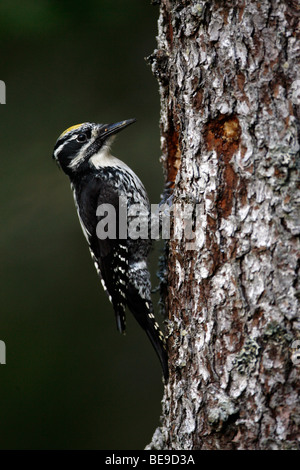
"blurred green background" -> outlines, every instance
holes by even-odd
[[[142,449],[149,441],[160,419],[162,388],[160,364],[145,334],[128,314],[127,334],[124,338],[116,330],[114,314],[97,276],[79,225],[67,177],[59,170],[52,159],[52,151],[57,137],[66,127],[85,121],[108,123],[136,117],[138,123],[118,135],[112,152],[131,166],[144,182],[152,203],[157,203],[162,190],[163,180],[159,157],[159,100],[157,83],[144,59],[156,46],[158,8],[150,4],[150,0],[58,0],[0,0],[1,79],[7,84],[6,105],[1,105],[0,147],[1,157],[1,310],[0,339],[6,342],[8,364],[0,366],[0,449]],[[154,250],[151,263],[153,287],[157,281],[155,275],[158,252]],[[158,299],[154,297],[156,313]]]

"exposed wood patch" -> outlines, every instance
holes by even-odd
[[[219,192],[218,208],[219,208],[222,217],[226,218],[231,214],[234,195],[237,185],[238,177],[233,168],[231,161],[232,157],[237,151],[240,145],[241,130],[237,116],[227,116],[221,115],[216,119],[210,121],[206,126],[204,133],[205,140],[208,150],[215,150],[222,165],[222,174],[221,178],[222,182]]]
[[[179,126],[176,122],[177,118],[174,113],[169,115],[168,124],[168,132],[165,136],[165,145],[164,152],[167,156],[167,182],[172,184],[169,187],[173,188],[177,173],[180,166],[181,160],[181,153],[179,145]]]

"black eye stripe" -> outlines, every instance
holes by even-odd
[[[73,140],[69,142],[66,142],[62,148],[59,153],[59,158],[67,158],[72,159],[75,153],[75,156],[79,149],[79,144],[75,141],[77,140]]]

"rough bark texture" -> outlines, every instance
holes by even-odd
[[[300,97],[299,46],[297,35],[299,17],[298,2],[279,0],[266,1],[236,0],[229,1],[161,0],[159,22],[158,47],[149,59],[159,83],[161,100],[161,135],[162,161],[167,181],[174,182],[174,203],[197,204],[197,246],[197,250],[187,250],[187,240],[183,236],[168,243],[166,259],[167,285],[165,297],[170,365],[170,380],[164,391],[161,427],[156,430],[148,449],[299,449],[299,353],[300,335],[299,306],[299,235],[300,231],[299,202],[299,133],[298,122]],[[174,231],[180,232],[182,221],[175,220]]]

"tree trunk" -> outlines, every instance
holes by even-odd
[[[298,276],[300,219],[299,214],[299,131],[298,124],[300,97],[299,44],[297,40],[298,1],[234,0],[228,1],[160,0],[159,22],[158,47],[149,59],[159,83],[161,102],[161,138],[162,160],[166,181],[174,183],[173,203],[192,206],[193,231],[197,234],[193,246],[187,238],[183,217],[174,217],[173,236],[166,246],[166,286],[164,298],[170,367],[170,379],[164,391],[161,423],[147,449],[299,449],[299,362],[300,340],[299,301],[300,293]]]

